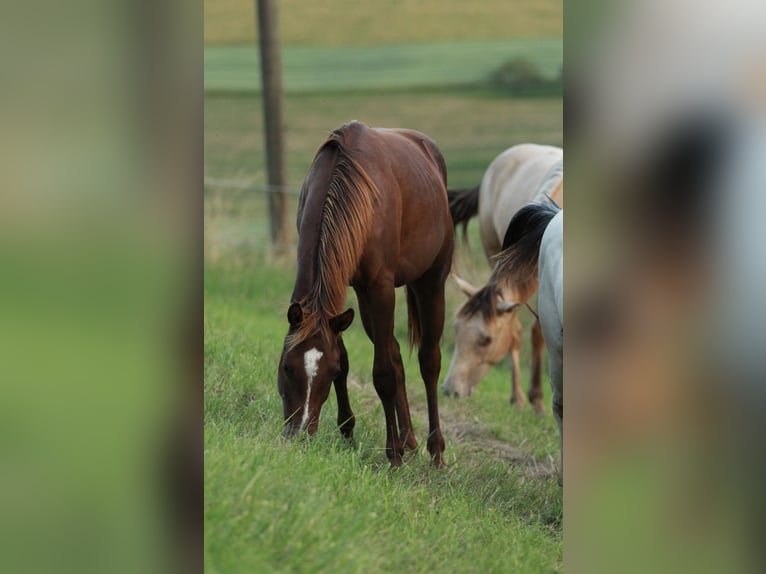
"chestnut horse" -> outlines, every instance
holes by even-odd
[[[414,130],[373,128],[354,121],[335,130],[318,150],[303,184],[298,209],[297,275],[287,315],[289,326],[278,368],[278,387],[282,400],[287,435],[316,432],[321,409],[334,383],[338,404],[338,425],[343,436],[352,436],[355,419],[349,403],[346,384],[349,364],[341,334],[353,321],[353,309],[344,310],[347,285],[355,290],[364,329],[374,345],[373,383],[383,405],[386,423],[386,452],[391,466],[401,466],[404,447],[416,449],[405,386],[404,372],[399,345],[394,335],[395,287],[406,286],[410,347],[417,346],[420,369],[426,388],[429,422],[428,450],[436,466],[443,466],[444,442],[439,424],[437,388],[441,365],[440,340],[443,330],[445,306],[444,285],[451,266],[454,234],[447,198],[445,161],[433,140]]]

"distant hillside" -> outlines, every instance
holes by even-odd
[[[563,0],[379,0],[375,1],[345,0],[323,0],[319,2],[307,2],[303,0],[279,0],[282,40],[287,45],[330,46],[356,46],[465,40],[485,40],[510,38],[561,37],[563,33]],[[233,44],[252,43],[255,39],[255,0],[205,0],[205,44]]]

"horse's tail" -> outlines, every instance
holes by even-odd
[[[528,204],[516,213],[512,219],[506,232],[503,244],[503,250],[494,259],[495,263],[490,282],[506,281],[510,280],[517,285],[529,284],[536,281],[540,246],[543,234],[551,220],[560,209],[552,200],[542,204]]]
[[[406,290],[408,312],[408,339],[410,351],[415,347],[419,347],[421,339],[420,313],[415,294],[411,287],[407,285]]]
[[[479,204],[479,193],[480,185],[470,188],[447,191],[450,211],[454,225],[462,224],[464,238],[466,237],[468,221],[478,214]]]

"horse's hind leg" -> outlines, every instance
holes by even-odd
[[[446,447],[440,427],[438,408],[438,393],[437,389],[441,366],[440,340],[443,332],[445,307],[444,286],[444,278],[439,275],[430,279],[422,279],[411,287],[414,293],[417,304],[417,310],[421,333],[420,347],[418,354],[420,370],[425,386],[427,399],[429,420],[429,432],[427,447],[434,464],[439,467],[444,466],[443,452]]]
[[[536,412],[540,414],[544,413],[543,401],[542,378],[542,368],[543,350],[545,343],[539,321],[536,318],[531,330],[532,354],[532,369],[530,385],[528,393],[529,400]]]
[[[334,380],[334,385],[336,394],[338,409],[338,417],[337,421],[341,434],[345,437],[350,439],[353,435],[353,431],[355,424],[355,417],[350,406],[347,389],[347,378],[349,367],[347,351],[341,338],[340,345],[340,372]]]
[[[398,366],[392,353],[394,336],[393,334],[395,297],[393,282],[388,284],[378,285],[365,291],[357,290],[359,305],[365,327],[374,345],[373,380],[374,386],[383,406],[386,422],[386,452],[391,466],[397,467],[402,465],[403,447],[398,433],[396,403],[400,385],[398,379],[402,368],[400,357]]]

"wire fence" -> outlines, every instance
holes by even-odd
[[[249,265],[259,262],[271,262],[275,256],[275,246],[282,252],[289,251],[291,244],[276,246],[271,242],[268,199],[269,194],[280,192],[288,196],[288,212],[295,212],[300,189],[292,186],[277,186],[249,181],[210,177],[204,177],[205,194],[204,199],[204,238],[205,260],[209,263],[225,262],[242,265]]]
[[[206,177],[204,181],[205,190],[204,211],[204,240],[206,261],[210,263],[224,262],[239,265],[250,265],[261,262],[270,263],[277,259],[276,252],[290,252],[295,244],[275,245],[271,242],[268,200],[268,193],[282,192],[289,196],[288,212],[295,214],[300,189],[292,186],[275,186],[264,183],[256,183],[240,180]],[[473,240],[474,250],[468,248],[464,241],[458,240],[456,244],[456,255],[453,265],[453,272],[464,277],[474,278],[486,276],[486,262],[479,246],[478,235],[474,234]],[[296,239],[293,234],[291,241]]]
[[[224,189],[232,189],[258,192],[275,193],[279,192],[292,195],[300,195],[300,188],[289,186],[279,186],[263,183],[253,183],[244,181],[232,180],[218,178],[206,177],[204,180],[204,186],[207,188]]]

